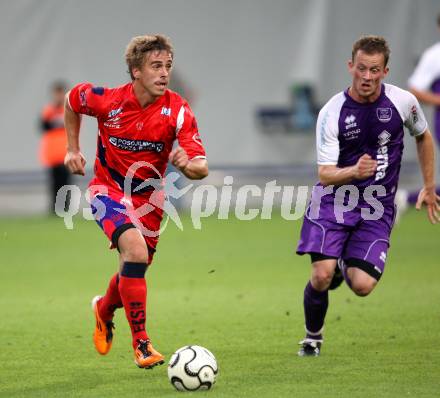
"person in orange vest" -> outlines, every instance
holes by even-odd
[[[41,113],[40,122],[40,127],[42,135],[40,143],[39,154],[40,163],[47,168],[48,172],[49,191],[50,195],[49,208],[49,213],[54,213],[57,193],[60,188],[65,185],[70,184],[71,180],[71,176],[64,164],[64,158],[66,154],[67,142],[66,134],[64,126],[64,97],[67,90],[67,84],[62,81],[57,81],[51,84],[51,102],[45,105]],[[63,207],[65,211],[69,208],[70,198],[68,194],[64,203],[57,206]]]

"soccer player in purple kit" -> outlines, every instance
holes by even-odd
[[[434,131],[438,146],[440,147],[440,42],[438,42],[431,46],[424,51],[413,73],[408,80],[409,89],[421,103],[435,107],[434,126]],[[409,193],[408,202],[413,205],[417,199],[417,193]],[[437,25],[440,30],[440,12],[437,17]],[[440,186],[436,187],[437,194],[440,194]]]
[[[410,90],[420,102],[435,106],[435,119],[434,128],[436,137],[439,145],[440,145],[440,41],[425,50],[420,59],[413,73],[409,79],[408,83]],[[437,24],[440,30],[440,12],[437,17]]]
[[[304,290],[304,308],[306,336],[300,343],[299,356],[318,356],[321,350],[324,322],[328,306],[328,291],[339,286],[344,279],[353,292],[359,296],[366,296],[373,290],[383,273],[395,214],[394,198],[397,188],[403,149],[404,125],[415,138],[424,185],[420,193],[418,205],[426,204],[429,220],[433,223],[440,221],[439,214],[440,206],[435,191],[433,139],[420,106],[414,95],[393,85],[381,83],[388,73],[389,48],[385,39],[377,36],[364,36],[354,43],[348,67],[353,82],[348,89],[333,96],[321,110],[317,122],[317,157],[319,182],[314,188],[309,206],[304,217],[297,253],[310,255],[312,264],[311,277]],[[344,213],[342,221],[338,215],[338,206],[352,199],[346,195],[338,199],[338,189],[346,186],[360,194],[356,204],[351,210]],[[364,216],[374,210],[373,201],[379,204],[380,213],[378,218]],[[368,200],[367,192],[372,193],[373,200]]]

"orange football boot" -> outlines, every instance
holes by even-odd
[[[135,350],[134,356],[136,365],[140,368],[149,369],[153,368],[155,366],[160,365],[164,363],[164,356],[154,349],[150,341],[151,340],[144,340],[138,339],[137,342],[138,344]]]
[[[96,350],[102,355],[106,355],[110,350],[112,345],[113,333],[114,325],[112,321],[104,322],[101,318],[98,312],[98,308],[97,303],[103,296],[95,296],[92,301],[92,308],[94,312],[96,321],[95,330],[94,329],[93,339]]]

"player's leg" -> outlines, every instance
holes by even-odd
[[[300,343],[301,347],[297,355],[301,356],[310,355],[315,356],[319,355],[323,337],[322,333],[328,305],[328,291],[330,287],[335,288],[343,281],[340,277],[338,283],[334,282],[337,260],[342,253],[348,234],[349,225],[337,223],[334,216],[333,207],[331,203],[321,203],[319,217],[312,218],[309,209],[306,213],[304,219],[297,251],[298,254],[310,254],[312,263],[312,272],[311,277],[304,290],[304,308],[306,336]]]
[[[120,277],[119,272],[111,277],[105,296],[95,296],[92,301],[92,306],[95,316],[95,327],[93,337],[96,350],[103,355],[107,354],[111,349],[113,337],[113,330],[114,326],[113,321],[114,311],[118,308],[122,308],[122,302],[119,290],[119,283]],[[132,228],[129,219],[117,210],[123,210],[125,207],[119,203],[118,198],[114,198],[108,195],[96,195],[91,202],[91,208],[97,222],[111,242],[111,248],[117,247],[117,240],[121,233],[128,228]]]
[[[338,264],[342,271],[345,280],[347,284],[354,293],[359,296],[366,296],[371,293],[377,284],[381,277],[384,269],[384,258],[386,255],[388,248],[388,243],[385,241],[379,241],[374,244],[379,250],[380,254],[377,261],[375,263],[367,261],[361,258],[351,257],[345,260],[341,259],[339,260]]]
[[[350,288],[356,295],[364,297],[371,293],[377,284],[380,278],[380,274],[374,273],[371,275],[370,269],[374,269],[374,264],[364,264],[363,269],[359,268],[360,261],[353,261],[347,263],[347,275],[351,283]]]
[[[118,271],[111,278],[105,295],[99,298],[97,302],[98,311],[102,319],[106,321],[110,321],[113,319],[114,313],[117,309],[123,307],[122,300],[119,291],[119,282],[120,276]]]
[[[384,208],[384,213],[381,219],[375,220],[365,220],[360,223],[357,229],[353,231],[348,240],[342,256],[343,260],[342,262],[344,275],[351,290],[358,296],[366,296],[372,292],[384,272],[387,255],[389,248],[389,239],[394,221],[395,217],[395,209],[393,204]]]
[[[112,276],[109,283],[105,296],[98,296],[97,303],[97,309],[101,318],[106,321],[113,319],[114,313],[118,308],[122,308],[123,306],[122,300],[119,291],[119,287],[120,271],[122,267],[123,262],[121,254],[119,252],[119,271]]]
[[[164,356],[156,351],[153,347],[146,331],[146,315],[147,287],[145,275],[149,261],[149,255],[147,245],[144,238],[137,229],[131,228],[123,232],[118,240],[118,247],[120,251],[122,262],[120,273],[119,291],[131,331],[132,335],[132,342],[135,354],[135,363],[142,368],[150,368],[164,362]]]
[[[328,307],[328,290],[334,274],[336,266],[336,259],[321,254],[311,253],[312,265],[312,271],[310,280],[307,284],[304,291],[304,302],[303,300],[304,310],[306,335],[305,339],[301,342],[301,348],[297,354],[301,356],[318,356],[323,339],[322,331],[323,333],[324,322]]]
[[[145,329],[146,313],[146,301],[147,289],[145,276],[148,260],[148,252],[146,244],[139,231],[135,228],[130,228],[123,233],[119,238],[118,243],[122,264],[120,271],[119,286],[119,291],[126,315],[128,321],[131,329],[133,340],[133,345],[135,348],[138,339],[147,340],[148,336]]]
[[[113,331],[114,327],[113,320],[114,313],[117,308],[122,308],[123,306],[119,291],[119,272],[114,274],[110,280],[105,296],[95,296],[92,301],[92,308],[95,314],[96,325],[93,338],[95,347],[100,354],[104,355],[108,353],[111,348],[113,337]]]

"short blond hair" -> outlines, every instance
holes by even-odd
[[[383,54],[384,58],[384,64],[386,67],[389,60],[390,54],[390,50],[386,39],[380,36],[369,35],[363,36],[357,41],[353,44],[352,55],[352,59],[353,63],[356,55],[359,50],[369,55],[378,53]]]
[[[156,34],[154,35],[145,35],[133,37],[127,46],[125,53],[125,58],[128,68],[128,72],[130,75],[132,80],[134,81],[133,68],[141,69],[146,61],[146,54],[151,51],[166,51],[170,53],[173,58],[173,47],[169,38],[160,34]]]

